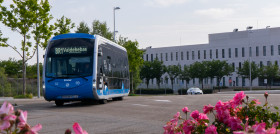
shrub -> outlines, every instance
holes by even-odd
[[[180,95],[186,95],[187,93],[187,89],[178,89],[178,94]],[[181,94],[181,93],[182,93],[183,94]]]
[[[153,95],[156,94],[165,94],[165,90],[166,92],[166,94],[173,94],[173,90],[171,89],[138,89],[134,92],[137,94],[140,94],[140,90],[141,92],[141,94],[153,94]]]
[[[13,97],[16,99],[26,99],[24,98],[32,99],[33,97],[33,95],[31,94],[28,94],[24,95],[17,95]]]
[[[191,112],[190,117],[187,116],[190,111],[187,106],[181,110],[186,115],[186,119],[184,119],[180,116],[180,112],[177,112],[169,122],[168,121],[164,127],[164,134],[176,133],[181,134],[183,133],[188,134],[194,133],[203,134],[203,133],[208,134],[223,134],[227,133],[242,134],[252,133],[261,134],[271,134],[280,133],[280,126],[279,124],[280,120],[280,116],[278,112],[279,107],[275,106],[273,107],[275,112],[271,112],[273,106],[269,106],[267,101],[268,95],[266,92],[264,95],[266,102],[261,106],[258,99],[253,99],[249,102],[249,96],[246,96],[243,91],[236,94],[233,99],[226,102],[218,101],[215,106],[210,105],[205,105],[203,108],[203,113],[201,113],[197,110]],[[210,124],[209,119],[206,114],[214,114],[215,120]]]
[[[203,89],[202,92],[203,90],[203,94],[212,94],[213,92],[213,90],[211,89]]]

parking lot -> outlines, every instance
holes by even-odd
[[[103,134],[112,133],[121,134],[142,133],[157,134],[163,132],[162,126],[173,117],[174,114],[186,106],[192,111],[197,109],[201,112],[204,105],[209,104],[215,105],[218,100],[226,101],[232,98],[234,94],[207,94],[203,95],[179,95],[157,96],[133,96],[125,97],[123,101],[109,101],[109,103],[103,105],[99,104],[87,104],[79,102],[67,103],[62,107],[56,107],[54,102],[48,102],[43,99],[21,100],[15,100],[11,99],[7,101],[15,105],[16,103],[15,109],[28,110],[28,123],[35,126],[37,123],[41,123],[43,127],[40,133],[51,134],[62,134],[68,128],[72,128],[73,122],[78,122],[88,133]],[[271,94],[268,100],[269,104],[280,106],[279,99],[280,95],[276,94]],[[259,99],[263,104],[264,100],[263,94],[249,94],[250,99]],[[3,102],[4,98],[0,101]]]

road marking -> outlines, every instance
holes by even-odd
[[[140,106],[149,106],[149,105],[137,104],[133,104],[131,105]]]
[[[172,102],[169,100],[156,100],[154,101],[163,102]]]

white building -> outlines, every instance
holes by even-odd
[[[197,61],[199,62],[206,61],[217,60],[226,61],[233,66],[234,66],[235,70],[232,75],[223,77],[220,84],[231,88],[236,87],[249,87],[249,80],[238,76],[236,68],[241,67],[244,61],[249,60],[251,54],[251,61],[256,63],[262,66],[262,65],[266,66],[267,64],[274,63],[278,64],[280,57],[280,27],[276,28],[270,28],[253,30],[239,31],[235,29],[233,32],[219,33],[213,34],[209,34],[209,44],[202,44],[190,45],[178,46],[155,48],[149,47],[147,48],[143,57],[145,61],[149,61],[154,60],[157,56],[159,60],[163,61],[164,65],[176,65],[180,64],[183,68],[184,65],[189,65]],[[166,80],[168,77],[167,73],[162,76],[161,89],[166,87],[171,88],[171,84],[170,79]],[[185,88],[185,81],[182,81],[176,78],[174,84],[174,89]],[[252,84],[253,87],[260,87],[265,86],[264,81],[256,77]],[[216,80],[215,78],[212,85],[210,79],[203,79],[205,89],[209,88],[213,85],[216,86]],[[200,87],[201,85],[197,79],[192,79],[188,84],[189,87],[194,86]],[[155,79],[150,81],[149,88],[157,88],[156,81]],[[139,86],[139,88],[146,88],[145,80]],[[273,86],[280,86],[279,81],[275,81]]]

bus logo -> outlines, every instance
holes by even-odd
[[[76,85],[80,85],[80,82],[78,81],[75,82]]]
[[[69,83],[66,83],[66,87],[69,87]]]
[[[72,79],[64,79],[64,81],[72,81]]]

